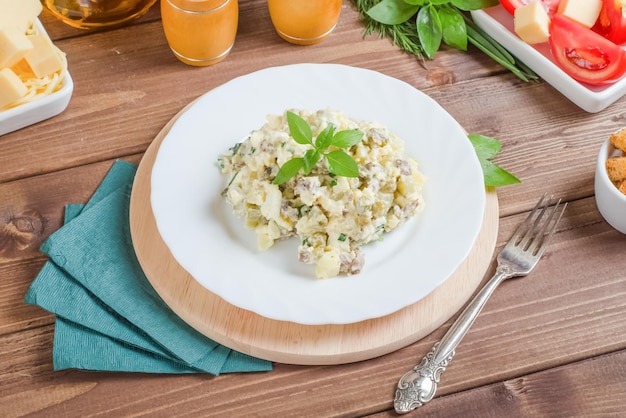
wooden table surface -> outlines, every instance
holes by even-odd
[[[612,229],[601,217],[594,200],[594,169],[600,145],[612,132],[626,126],[626,97],[596,115],[584,112],[545,82],[524,83],[472,47],[467,53],[443,50],[424,66],[383,39],[364,35],[355,6],[346,0],[338,26],[330,38],[317,46],[297,47],[282,41],[273,31],[264,0],[241,0],[237,42],[226,60],[213,67],[193,68],[178,62],[168,50],[157,5],[136,24],[94,34],[69,28],[44,12],[41,19],[52,38],[67,55],[75,90],[67,110],[54,118],[0,137],[0,416],[82,417],[87,416],[394,416],[392,401],[398,378],[424,356],[450,325],[449,321],[424,339],[390,354],[358,363],[329,366],[303,366],[276,364],[272,372],[220,375],[162,375],[52,370],[53,315],[23,302],[25,292],[47,258],[39,250],[40,243],[61,226],[64,204],[87,201],[115,159],[137,162],[160,130],[181,109],[203,93],[235,77],[272,66],[302,62],[339,63],[375,70],[408,82],[439,102],[468,132],[497,137],[504,145],[495,162],[518,176],[523,183],[499,188],[500,222],[496,250],[500,249],[541,194],[548,191],[564,198],[570,204],[547,253],[529,278],[505,282],[496,292],[460,346],[441,382],[437,398],[412,416],[513,417],[623,416],[626,404],[626,236]]]

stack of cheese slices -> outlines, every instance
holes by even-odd
[[[0,112],[38,99],[58,91],[62,88],[67,66],[65,54],[58,49],[38,24],[37,19],[42,10],[42,6],[39,0],[0,0],[0,67]]]

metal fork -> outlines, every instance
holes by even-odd
[[[563,214],[568,203],[561,204],[561,198],[554,202],[552,195],[544,206],[545,193],[497,257],[498,266],[494,275],[466,307],[441,340],[435,344],[430,352],[424,357],[420,363],[401,377],[397,385],[394,403],[394,407],[397,413],[402,414],[407,413],[427,403],[434,397],[441,374],[446,368],[454,356],[457,347],[498,285],[508,278],[525,276],[533,269],[546,249],[547,244]]]

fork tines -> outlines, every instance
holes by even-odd
[[[534,255],[540,256],[545,249],[547,244],[562,216],[568,202],[561,204],[561,199],[554,199],[552,195],[549,197],[548,201],[544,204],[547,194],[544,194],[512,237],[511,241],[516,246],[520,246],[523,251],[528,251]],[[547,214],[547,218],[540,227],[543,217]]]

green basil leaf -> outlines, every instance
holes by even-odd
[[[304,158],[294,158],[289,160],[282,165],[272,183],[279,185],[284,183],[296,175],[300,169],[304,167]]]
[[[333,141],[333,136],[335,127],[331,122],[317,137],[315,143],[315,147],[320,151],[325,150]]]
[[[335,150],[325,155],[327,160],[330,172],[336,175],[347,177],[358,177],[359,173],[357,164],[352,157],[343,151],[339,150]]]
[[[422,6],[429,0],[403,0],[408,4],[413,5]],[[449,0],[441,0],[446,2]]]
[[[433,5],[441,5],[448,4],[449,2],[449,0],[430,0],[429,3]]]
[[[486,160],[481,160],[481,166],[483,171],[484,177],[484,182],[485,186],[491,186],[493,187],[504,186],[512,184],[516,184],[521,182],[517,177],[498,166],[490,161]]]
[[[423,6],[418,12],[416,20],[417,30],[421,44],[427,57],[432,58],[438,50],[441,44],[442,38],[442,30],[441,23],[437,11],[433,5]]]
[[[394,25],[403,23],[410,19],[418,10],[420,6],[406,3],[404,0],[382,0],[381,2],[375,5],[365,12],[366,14],[374,20],[387,25]]]
[[[340,148],[348,148],[352,146],[357,144],[363,137],[364,133],[358,130],[344,130],[336,133],[332,139],[332,144]]]
[[[498,5],[500,0],[450,0],[450,3],[460,9],[466,11],[477,10]]]
[[[442,33],[443,41],[448,45],[452,47],[463,51],[467,51],[467,40],[468,40],[465,21],[462,15],[458,10],[448,6],[443,6],[439,8],[438,13],[442,26]]]
[[[314,149],[309,149],[305,154],[303,158],[304,164],[303,163],[304,172],[307,176],[308,175],[319,160],[321,156],[321,155],[318,150]]]
[[[302,144],[308,144],[313,145],[311,128],[307,122],[299,116],[292,112],[287,111],[287,120],[290,132],[290,134],[297,143]]]
[[[501,142],[495,138],[489,137],[483,135],[475,134],[469,134],[468,138],[472,144],[479,159],[480,160],[485,160],[493,158],[501,149]]]

